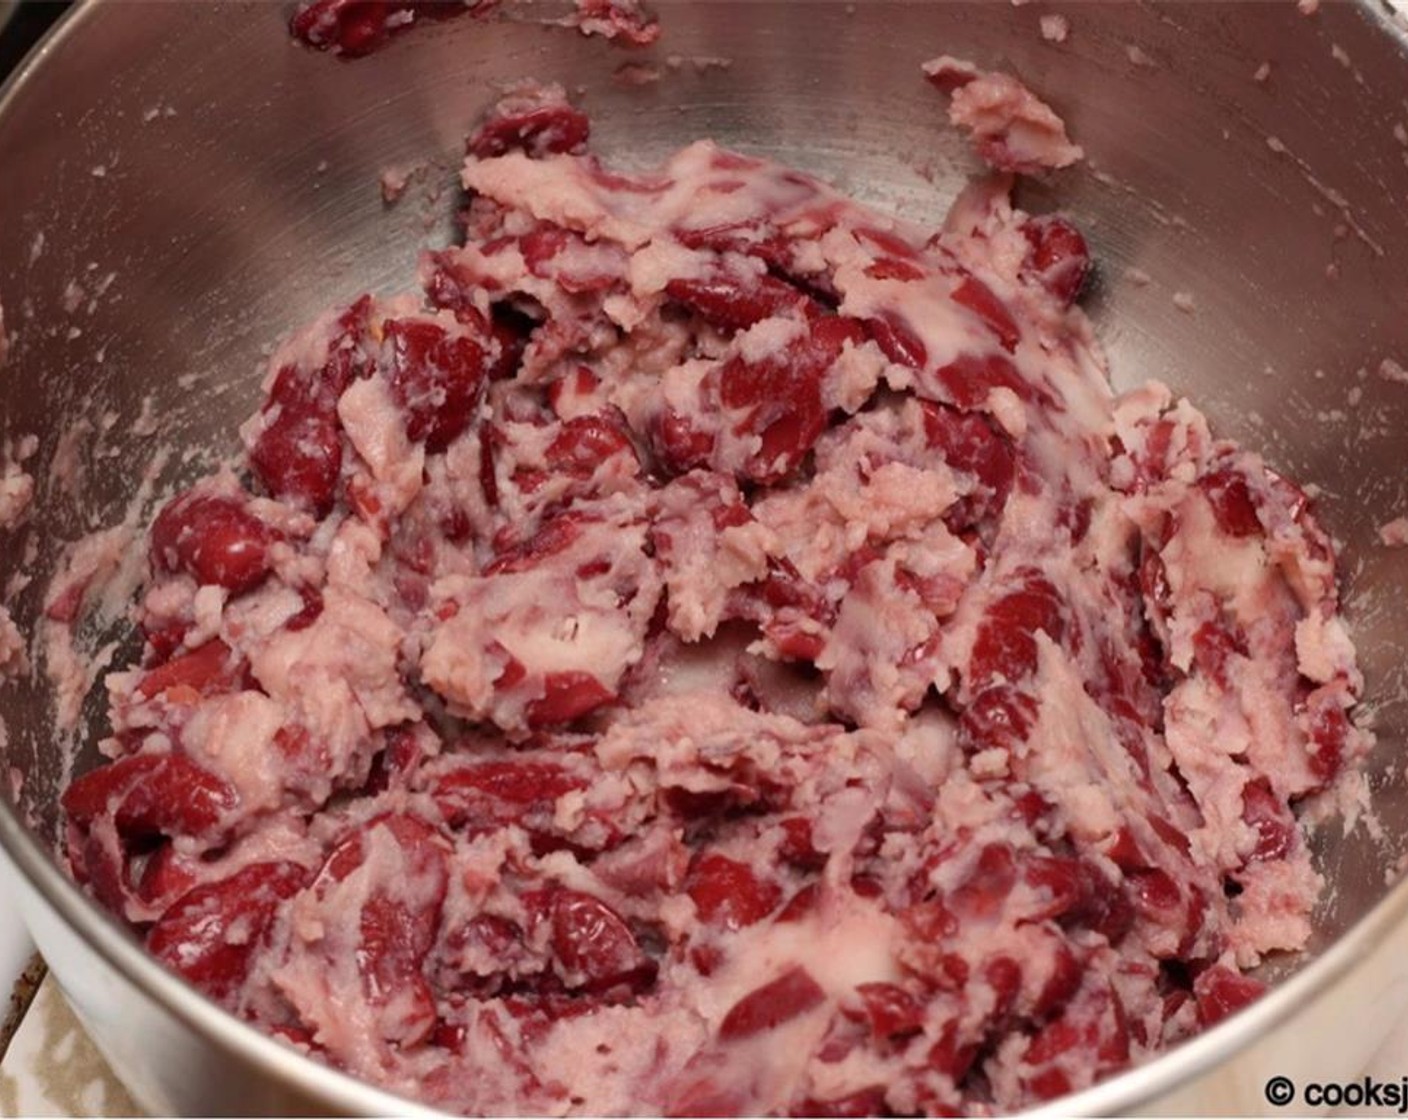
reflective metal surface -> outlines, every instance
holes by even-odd
[[[417,249],[447,239],[461,138],[497,84],[530,75],[582,88],[599,151],[645,163],[700,135],[791,161],[885,207],[936,225],[973,166],[917,66],[940,52],[1014,70],[1066,115],[1089,166],[1023,189],[1029,209],[1065,208],[1089,234],[1101,268],[1089,305],[1121,386],[1159,376],[1203,405],[1221,432],[1264,449],[1273,465],[1321,488],[1320,512],[1342,542],[1346,588],[1381,742],[1373,764],[1384,842],[1329,826],[1316,840],[1330,889],[1311,952],[1260,1005],[1172,1054],[1061,1104],[1060,1111],[1259,1111],[1264,1078],[1351,1075],[1408,1000],[1407,892],[1385,886],[1408,831],[1401,753],[1408,725],[1404,647],[1408,639],[1408,552],[1380,548],[1375,527],[1408,508],[1408,387],[1373,375],[1384,357],[1408,363],[1408,132],[1408,65],[1400,32],[1377,7],[1327,2],[1310,18],[1290,4],[771,3],[662,3],[666,35],[653,51],[629,54],[538,23],[560,9],[522,6],[498,23],[450,22],[401,37],[382,53],[350,65],[288,43],[282,8],[269,4],[94,3],[78,8],[0,98],[0,299],[14,343],[0,378],[0,434],[39,433],[34,581],[14,602],[22,627],[34,626],[45,576],[68,540],[122,517],[153,454],[170,446],[161,481],[190,475],[233,447],[235,427],[257,400],[260,347],[339,299],[413,285]],[[159,1112],[407,1112],[409,1107],[319,1067],[229,1018],[162,971],[65,881],[46,852],[59,836],[54,800],[65,773],[43,677],[0,689],[9,734],[0,761],[25,779],[14,810],[0,810],[0,840],[27,880],[25,912],[55,971],[103,1049],[142,1103]],[[108,432],[75,445],[86,468],[75,487],[51,470],[64,431],[112,413]],[[428,171],[394,208],[383,205],[377,181],[384,168],[424,163]],[[621,63],[655,61],[661,80],[639,87],[612,78]],[[1070,20],[1065,42],[1043,40],[1037,19],[1058,11]],[[20,540],[0,551],[0,584],[24,563]],[[146,396],[162,424],[156,437],[136,434]]]

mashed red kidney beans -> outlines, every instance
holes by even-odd
[[[1065,218],[1017,211],[1001,177],[971,186],[937,234],[868,211],[801,173],[699,142],[648,174],[621,174],[583,153],[587,119],[544,89],[518,91],[469,142],[464,244],[425,256],[422,296],[356,300],[292,338],[272,359],[263,406],[242,428],[247,460],[181,493],[153,521],[141,665],[110,676],[112,762],[76,780],[65,796],[73,872],[172,968],[260,1027],[370,1081],[463,1112],[898,1114],[1007,1111],[1087,1085],[1218,1021],[1262,990],[1243,970],[1305,941],[1319,884],[1291,807],[1353,767],[1368,743],[1347,717],[1361,682],[1338,609],[1332,549],[1301,491],[1157,384],[1116,396],[1077,296],[1089,264],[1084,238]],[[981,141],[1030,163],[1031,136],[975,122]],[[1013,91],[992,82],[954,106],[955,119]]]
[[[289,30],[296,39],[315,49],[329,51],[349,60],[381,49],[393,36],[426,21],[439,21],[464,16],[482,18],[497,12],[501,0],[304,0],[290,19]],[[627,47],[642,47],[654,43],[660,36],[660,23],[642,8],[640,0],[574,0],[574,13],[562,22],[586,35],[599,36]]]

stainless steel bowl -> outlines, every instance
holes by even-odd
[[[1403,31],[1377,6],[1329,2],[1307,17],[1292,3],[782,3],[702,1],[661,5],[667,34],[654,51],[631,55],[538,23],[560,9],[519,7],[502,23],[459,21],[424,29],[353,65],[298,49],[284,37],[285,11],[271,4],[86,3],[72,13],[0,95],[0,297],[14,341],[0,384],[0,427],[41,436],[39,499],[26,531],[0,551],[0,582],[24,564],[23,541],[33,541],[36,579],[13,604],[22,627],[34,627],[44,578],[67,540],[122,517],[158,444],[175,449],[159,481],[189,475],[233,448],[235,425],[256,403],[260,347],[340,298],[412,285],[417,249],[447,239],[460,139],[497,84],[530,74],[582,88],[601,151],[640,164],[700,135],[798,164],[875,203],[936,224],[973,166],[917,67],[944,52],[1016,71],[1064,112],[1090,157],[1088,167],[1024,188],[1028,208],[1066,208],[1091,236],[1101,270],[1088,302],[1121,385],[1159,376],[1204,405],[1222,432],[1264,449],[1275,466],[1322,488],[1321,512],[1342,543],[1346,588],[1381,742],[1372,764],[1383,842],[1329,826],[1316,841],[1330,883],[1311,951],[1283,968],[1274,994],[1169,1056],[1059,1103],[1056,1112],[1259,1111],[1271,1073],[1303,1080],[1353,1075],[1408,1000],[1408,886],[1390,887],[1408,823],[1400,753],[1405,741],[1408,553],[1378,547],[1376,525],[1408,509],[1408,387],[1372,375],[1384,357],[1408,361],[1407,72]],[[0,812],[0,842],[23,876],[22,908],[57,977],[104,1052],[144,1106],[163,1113],[413,1112],[413,1107],[314,1064],[229,1017],[158,967],[63,877],[54,860],[63,756],[43,676],[0,690],[9,735],[0,759],[24,786]],[[382,204],[380,172],[425,161],[426,177],[394,208]],[[662,80],[639,88],[612,78],[623,61],[658,63]],[[51,468],[64,445],[88,467],[76,489]],[[60,442],[74,422],[116,417],[99,439]],[[1037,20],[1058,11],[1070,20],[1065,42],[1044,40]],[[163,430],[146,438],[135,423],[149,394]],[[95,727],[103,705],[94,693],[84,716]],[[1175,291],[1192,295],[1194,312],[1175,307]]]

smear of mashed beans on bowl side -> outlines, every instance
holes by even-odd
[[[74,876],[137,929],[155,955],[238,1015],[355,1076],[468,1113],[901,1114],[1009,1111],[1085,1086],[1213,1024],[1261,993],[1246,969],[1304,944],[1320,887],[1293,806],[1350,778],[1369,741],[1348,719],[1362,683],[1338,608],[1332,548],[1302,492],[1158,383],[1116,396],[1078,297],[1090,262],[1084,238],[1065,217],[1022,213],[1002,177],[971,186],[937,234],[862,208],[806,174],[699,141],[647,173],[617,172],[586,151],[590,122],[553,87],[523,87],[468,142],[464,244],[424,256],[420,294],[353,300],[284,343],[270,362],[262,408],[242,427],[246,458],[175,497],[151,523],[141,662],[111,676],[110,763],[79,777],[63,796]],[[1015,81],[947,61],[931,66],[984,155],[1006,170],[1067,165],[1080,155],[1057,116]]]
[[[290,21],[290,31],[298,40],[316,49],[325,50],[349,59],[363,56],[384,47],[391,37],[428,20],[443,20],[466,15],[484,19],[501,8],[501,0],[311,0],[301,4]],[[574,0],[574,12],[560,22],[590,36],[599,36],[624,47],[644,47],[656,42],[661,26],[642,6],[639,0]]]

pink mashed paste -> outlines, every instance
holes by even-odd
[[[501,0],[301,0],[289,23],[289,31],[298,40],[315,49],[328,51],[350,60],[382,49],[393,36],[429,21],[440,21],[467,15],[480,20],[493,14],[501,7]],[[598,36],[628,48],[649,46],[660,37],[660,24],[635,0],[573,0],[574,13],[558,22],[589,36]]]
[[[239,1016],[367,1081],[464,1113],[864,1114],[1008,1111],[1082,1087],[1176,1043],[1256,998],[1248,967],[1304,944],[1320,883],[1291,807],[1354,767],[1368,741],[1346,718],[1362,684],[1338,608],[1332,549],[1299,488],[1235,445],[1213,438],[1201,413],[1156,383],[1117,397],[1077,297],[1089,263],[1083,237],[1066,219],[1014,210],[1004,179],[972,186],[938,233],[865,210],[802,173],[697,142],[648,174],[615,173],[584,152],[588,120],[543,89],[518,92],[469,141],[464,244],[424,258],[421,295],[355,301],[301,331],[271,359],[263,408],[242,427],[247,459],[169,502],[150,528],[150,575],[136,612],[146,643],[140,664],[109,676],[112,762],[77,779],[66,793],[72,872],[165,962]],[[1063,131],[1021,87],[938,65],[958,120],[1010,168],[1078,158]]]

